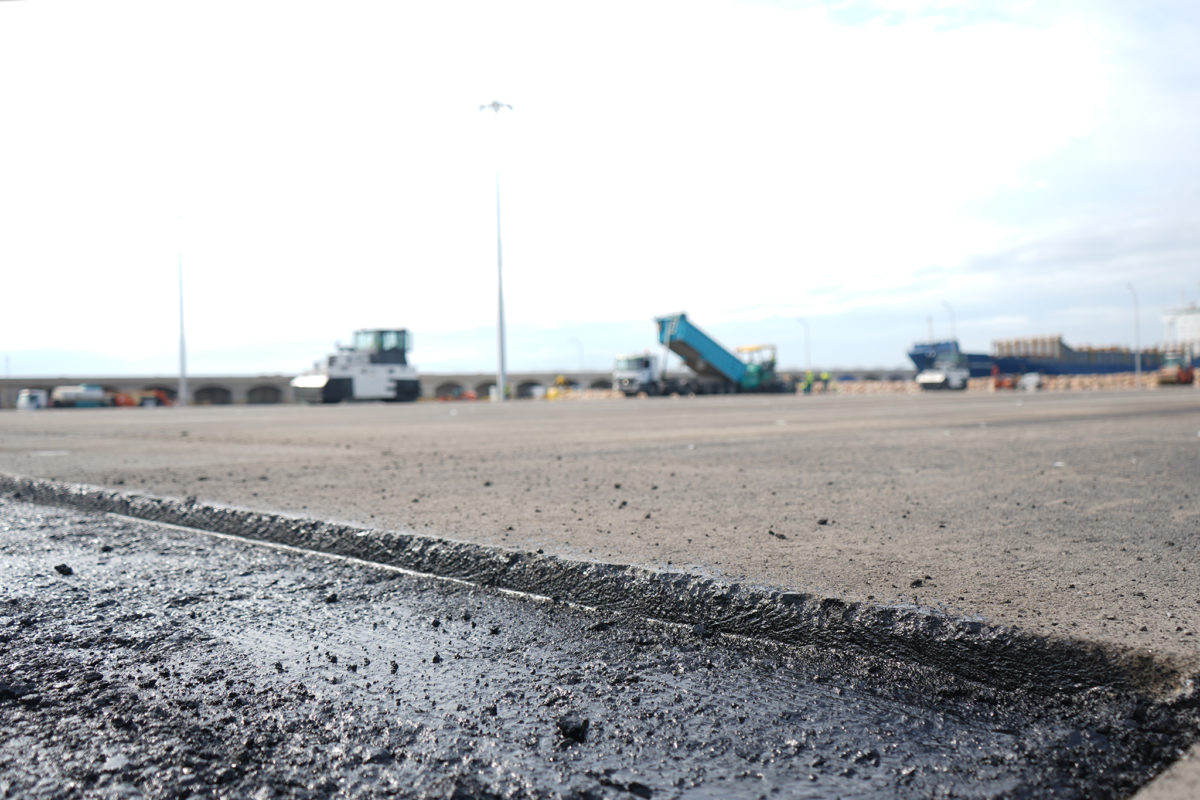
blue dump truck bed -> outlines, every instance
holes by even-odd
[[[655,318],[659,328],[659,341],[683,359],[686,365],[699,376],[725,379],[740,387],[748,366],[735,355],[724,348],[688,320],[685,313]]]

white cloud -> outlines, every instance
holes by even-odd
[[[1012,264],[968,270],[1018,243],[1063,237],[1126,212],[1110,200],[1097,212],[1088,181],[1095,164],[1166,164],[1195,138],[1194,119],[1169,103],[1181,90],[1161,72],[1192,56],[1174,44],[1152,65],[1138,63],[1158,30],[1088,7],[998,4],[981,11],[954,3],[779,6],[731,2],[495,3],[282,2],[179,4],[128,1],[63,3],[0,5],[0,103],[12,121],[0,136],[0,255],[10,309],[0,319],[2,345],[11,352],[89,347],[132,358],[173,352],[176,259],[183,253],[191,346],[216,353],[343,338],[356,326],[406,324],[435,352],[458,353],[428,339],[491,324],[495,315],[493,144],[500,142],[509,321],[526,328],[623,322],[642,327],[654,315],[683,309],[718,323],[803,315],[861,314],[883,307],[939,310],[941,300],[1004,290]],[[494,98],[516,109],[497,120],[477,108]],[[1028,281],[1051,292],[1065,285],[1052,271]],[[491,348],[471,346],[486,367]]]

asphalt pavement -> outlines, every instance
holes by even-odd
[[[784,646],[596,610],[321,554],[129,518],[0,500],[0,716],[6,735],[0,746],[0,793],[7,797],[208,797],[615,798],[1119,797],[1146,780],[1182,743],[1169,708],[1096,695],[999,690],[940,671],[823,646]]]
[[[1196,552],[1200,537],[1200,393],[1183,389],[1146,393],[944,395],[869,397],[736,397],[590,401],[294,407],[81,410],[0,415],[0,473],[298,515],[585,562],[615,563],[884,607],[918,608],[1070,643],[1092,644],[1170,667],[1175,692],[1185,692],[1199,662],[1200,590]],[[1200,773],[1192,756],[1147,790],[1148,796],[1189,797]]]

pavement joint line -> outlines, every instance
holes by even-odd
[[[492,586],[451,576],[413,570],[403,567],[325,551],[215,531],[203,528],[149,519],[112,512],[105,512],[109,517],[139,524],[144,524],[187,533],[196,533],[227,541],[310,557],[316,557],[348,564],[396,573],[411,577],[448,583],[470,588],[491,590],[524,600],[553,603],[561,603],[570,607],[596,612],[601,612],[599,608],[569,601],[557,600],[550,596],[508,588]],[[648,621],[659,621],[652,618],[644,618]]]
[[[401,574],[412,577],[442,581],[475,588],[478,584],[458,578],[413,570],[403,567],[335,553],[211,530],[199,527],[154,520],[112,512],[105,512],[109,517],[135,523],[152,525],[158,527],[190,533],[197,533],[224,540],[307,556],[312,556],[361,566],[365,566]]]
[[[283,514],[117,490],[94,486],[0,474],[0,490],[14,499],[123,516],[359,560],[424,575],[538,597],[600,611],[624,613],[713,634],[725,634],[788,645],[816,646],[948,672],[989,687],[1045,693],[1082,694],[1096,689],[1141,696],[1155,702],[1195,704],[1196,665],[1133,649],[1089,641],[1050,637],[945,614],[937,609],[866,604],[768,586],[725,584],[707,577],[625,564],[607,564],[498,548],[409,532],[372,529]]]
[[[416,571],[402,567],[329,552],[209,530],[202,528],[146,519],[112,512],[105,512],[107,517],[139,524],[152,525],[160,528],[204,535],[231,542],[309,557],[315,557],[361,567],[397,573],[405,576],[446,583],[484,591],[490,591],[526,602],[557,604],[575,610],[598,614],[605,613],[603,608],[556,598],[547,595],[495,586],[434,573]],[[677,630],[689,630],[691,625],[649,616],[639,616],[641,622]],[[757,642],[755,637],[729,633],[718,634],[736,641]]]

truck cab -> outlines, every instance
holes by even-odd
[[[940,354],[933,366],[921,371],[915,379],[922,390],[938,390],[942,389],[963,390],[967,388],[970,372],[967,366],[966,354],[958,352]]]
[[[15,407],[19,410],[37,410],[44,409],[49,407],[49,393],[44,389],[36,389],[26,388],[19,391]]]
[[[657,357],[648,353],[621,355],[615,359],[612,383],[614,389],[621,391],[627,396],[633,396],[643,392],[649,395],[657,394],[659,386],[658,363]]]

